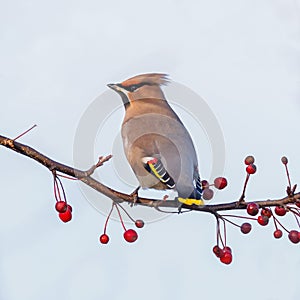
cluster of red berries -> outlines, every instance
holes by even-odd
[[[246,169],[247,174],[253,174],[255,173],[257,169],[255,164],[254,163],[255,160],[253,156],[251,155],[250,155],[246,157],[244,161],[247,166]]]
[[[275,230],[273,233],[274,237],[277,239],[281,238],[283,234],[282,230],[277,227],[280,226],[288,233],[289,240],[293,243],[300,243],[300,232],[296,230],[292,230],[290,231],[285,228],[278,219],[277,216],[281,217],[286,215],[286,213],[290,211],[294,214],[296,218],[300,216],[298,210],[288,206],[287,207],[281,206],[276,206],[273,213],[272,208],[262,208],[261,210],[256,202],[252,202],[247,204],[247,213],[252,216],[256,216],[260,210],[260,214],[257,218],[257,221],[260,225],[265,226],[269,223],[269,220],[272,216],[274,221],[275,226]],[[248,223],[241,224],[241,231],[244,233],[248,233],[251,229],[247,232],[245,229],[248,225],[252,226]],[[300,208],[300,202],[296,202],[296,206]]]
[[[226,246],[222,248],[221,248],[217,245],[216,244],[213,248],[213,251],[217,258],[218,257],[222,263],[226,264],[230,264],[232,261],[232,251],[230,247]]]
[[[275,226],[275,232],[274,230],[273,235],[277,240],[283,236],[283,233],[279,226],[288,233],[289,240],[293,243],[300,243],[300,232],[296,230],[287,230],[278,219],[278,217],[285,216],[287,212],[293,213],[297,221],[298,226],[300,227],[300,223],[298,219],[300,215],[298,208],[300,208],[300,203],[298,200],[295,204],[296,208],[288,205],[284,206],[275,206],[274,213],[270,207],[264,207],[260,209],[259,205],[254,202],[248,203],[246,208],[247,212],[250,216],[257,216],[260,210],[260,214],[256,219],[258,223],[262,226],[266,226],[269,222],[269,220],[273,217],[274,222]],[[293,195],[296,185],[292,189],[288,170],[287,165],[289,160],[285,157],[281,157],[281,161],[285,166],[289,184],[287,191],[289,195]],[[249,173],[247,169],[248,174],[252,174],[252,170],[256,170],[256,167],[253,168],[254,159],[252,156],[248,156],[245,160],[245,162],[248,166],[247,168],[252,165]],[[241,225],[241,231],[246,234],[251,231],[251,226],[248,222]]]
[[[72,206],[67,203],[66,196],[62,183],[60,179],[55,172],[54,174],[53,172],[54,184],[54,194],[56,201],[55,208],[59,215],[60,220],[66,223],[67,222],[71,221],[72,217]]]
[[[221,215],[217,214],[217,245],[213,247],[213,251],[223,264],[230,264],[232,261],[232,252],[230,247],[226,246],[226,231],[225,222],[228,222],[240,228],[241,232],[244,234],[250,233],[252,229],[252,225],[248,222],[244,222],[243,224],[239,225],[227,218],[231,217],[240,218],[257,221],[259,225],[264,226],[269,224],[270,219],[273,219],[275,227],[273,234],[276,239],[283,237],[283,231],[287,232],[290,241],[295,244],[300,243],[300,230],[287,230],[278,219],[290,212],[295,216],[299,229],[300,227],[300,201],[296,201],[293,205],[279,205],[274,208],[262,206],[255,202],[247,203],[246,210],[249,216],[227,215]],[[244,203],[245,193],[250,175],[255,174],[257,169],[254,164],[255,158],[250,155],[245,158],[244,162],[246,165],[246,173],[247,175],[245,180],[243,192],[241,198],[240,203]],[[293,196],[296,186],[292,187],[287,166],[288,161],[286,157],[282,157],[281,161],[285,166],[289,184],[287,190],[288,196]],[[220,228],[220,219],[223,223],[224,227],[224,239],[222,239]],[[223,246],[223,248],[219,247],[220,242]]]
[[[64,223],[69,222],[72,218],[72,209],[71,205],[68,204],[64,201],[57,201],[55,207],[56,211],[59,213],[59,217]]]
[[[119,207],[121,208],[134,223],[137,228],[143,228],[144,226],[144,221],[142,220],[133,220],[126,210],[119,204],[117,203],[113,203],[110,211],[107,217],[104,227],[104,231],[102,235],[101,235],[99,239],[101,244],[107,244],[109,241],[109,237],[106,232],[109,219],[110,219],[113,210],[115,207],[118,213],[121,224],[124,230],[123,238],[129,243],[133,243],[134,242],[138,239],[138,235],[136,231],[133,229],[126,229],[125,225],[124,224],[122,216],[120,212]]]
[[[214,191],[210,188],[212,186],[219,190],[224,189],[227,185],[227,179],[223,177],[218,177],[214,179],[214,183],[212,184],[208,184],[210,183],[206,180],[202,180],[201,183],[201,185],[203,189],[203,194],[202,196],[204,200],[210,200],[212,199],[214,195]]]

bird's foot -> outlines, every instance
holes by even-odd
[[[133,196],[133,202],[131,204],[131,208],[134,204],[135,206],[137,202],[139,197],[138,196],[138,192],[140,188],[140,186],[139,186],[129,195],[132,196]]]

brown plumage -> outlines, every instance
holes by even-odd
[[[150,85],[164,85],[168,84],[169,81],[167,77],[168,76],[167,74],[157,73],[150,73],[148,74],[144,74],[135,76],[122,82],[121,85],[124,86],[129,86],[139,84],[144,82]]]
[[[195,190],[195,181],[199,179],[198,168],[198,164],[195,149],[191,137],[180,119],[167,102],[161,87],[169,82],[166,74],[151,73],[136,76],[126,80],[118,84],[109,84],[108,86],[118,93],[122,98],[125,109],[125,114],[121,130],[125,154],[141,186],[145,188],[165,189],[170,188],[162,179],[150,172],[146,162],[152,158],[160,160],[167,174],[175,183],[175,187],[180,197],[186,198],[191,197],[199,199],[201,196],[201,190]]]

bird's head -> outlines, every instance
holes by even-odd
[[[158,73],[150,73],[148,74],[144,74],[133,77],[126,80],[121,83],[113,84],[108,84],[107,86],[117,92],[121,97],[126,109],[133,101],[145,99],[161,99],[166,100],[160,86],[168,83],[167,75]]]

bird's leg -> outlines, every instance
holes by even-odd
[[[178,207],[178,213],[179,215],[182,211],[182,202]]]
[[[133,196],[133,203],[132,201],[131,206],[136,205],[136,204],[138,200],[138,192],[141,187],[142,186],[138,186],[130,195],[131,196]]]

